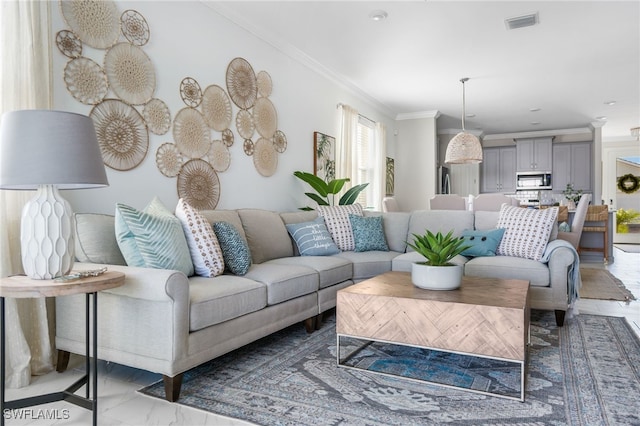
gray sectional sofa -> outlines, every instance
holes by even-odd
[[[177,271],[126,266],[114,237],[114,218],[108,215],[76,214],[77,243],[75,269],[94,269],[106,263],[109,269],[125,272],[126,278],[124,286],[101,292],[98,298],[98,358],[162,374],[165,382],[166,398],[170,401],[178,400],[183,372],[196,366],[295,323],[304,322],[309,333],[321,325],[321,314],[336,306],[336,292],[354,283],[391,270],[410,271],[412,262],[423,259],[405,245],[414,233],[423,234],[426,229],[446,232],[452,228],[458,236],[466,229],[495,229],[499,212],[443,211],[425,211],[382,213],[365,211],[365,216],[381,215],[389,251],[345,252],[329,256],[300,256],[284,224],[307,222],[317,217],[317,212],[291,212],[283,213],[254,209],[202,211],[210,223],[224,221],[233,224],[246,241],[251,253],[252,265],[244,277],[226,274],[211,278],[189,276]],[[507,256],[481,257],[470,259],[460,256],[454,260],[465,265],[465,275],[525,279],[531,282],[531,308],[556,310],[558,324],[562,325],[570,300],[568,282],[569,272],[576,258],[575,250],[568,243],[557,241],[547,263]],[[65,370],[69,353],[83,354],[85,350],[84,297],[80,295],[56,298],[56,344],[59,354],[58,370]]]

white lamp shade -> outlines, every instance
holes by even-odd
[[[476,164],[482,162],[483,158],[483,153],[481,144],[479,140],[475,135],[464,131],[459,133],[451,139],[447,147],[445,158],[445,163],[450,164]]]
[[[72,189],[102,187],[107,186],[108,182],[93,122],[88,116],[68,112],[45,110],[21,110],[4,113],[0,122],[0,189],[29,190],[37,189],[41,184],[54,185],[60,189]]]

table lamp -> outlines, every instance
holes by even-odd
[[[58,189],[83,189],[109,186],[93,122],[88,116],[68,112],[47,110],[20,110],[3,113],[0,122],[0,189],[19,190],[37,190],[35,197],[26,203],[22,212],[20,237],[22,262],[26,275],[33,279],[52,279],[69,273],[74,263],[75,235],[74,217],[70,205],[59,193]]]

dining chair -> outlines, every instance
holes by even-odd
[[[430,210],[467,210],[467,202],[465,197],[460,196],[456,194],[438,194],[430,199]]]

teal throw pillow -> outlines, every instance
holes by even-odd
[[[465,240],[464,245],[471,247],[463,251],[461,254],[468,257],[494,256],[496,255],[496,251],[505,231],[504,227],[499,229],[487,230],[464,230],[461,237]]]
[[[325,256],[340,253],[339,249],[333,240],[325,224],[323,216],[319,216],[313,221],[286,225],[287,230],[295,242],[301,256]]]
[[[382,216],[377,216],[367,217],[350,214],[349,218],[353,231],[355,247],[354,252],[377,251],[389,251],[384,232]]]
[[[159,269],[180,270],[188,276],[194,275],[194,268],[191,258],[189,249],[180,220],[173,215],[156,196],[142,212],[134,208],[120,203],[116,204],[115,217],[115,226],[116,240],[127,265]]]
[[[567,222],[563,222],[558,225],[558,231],[561,232],[571,232],[571,228],[569,224]]]
[[[251,254],[247,244],[238,231],[233,225],[227,222],[214,222],[213,229],[215,233],[222,251],[225,267],[228,270],[233,274],[238,275],[245,275],[248,271],[252,262]]]

